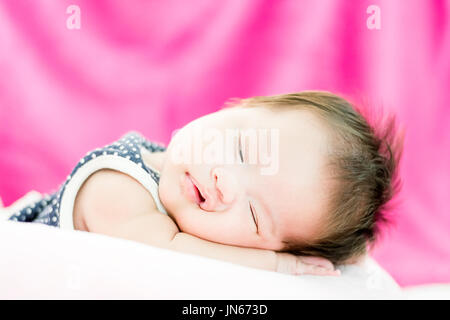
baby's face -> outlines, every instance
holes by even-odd
[[[167,148],[165,162],[162,169],[159,189],[161,202],[182,231],[210,241],[232,245],[273,250],[279,250],[284,247],[283,240],[289,237],[312,240],[322,229],[327,208],[327,194],[330,189],[329,174],[326,169],[328,138],[327,130],[311,111],[274,111],[259,108],[227,108],[194,120],[176,133]],[[241,160],[240,144],[242,152],[243,164]]]

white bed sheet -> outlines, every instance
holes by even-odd
[[[403,292],[406,298],[410,300],[450,300],[450,283],[436,283],[434,284],[430,284],[411,286],[403,288]]]
[[[390,276],[372,258],[367,258],[362,266],[340,266],[342,273],[341,277],[296,276],[288,275],[236,265],[231,263],[154,247],[131,241],[78,231],[66,231],[44,225],[5,221],[0,221],[0,298],[5,299],[201,299],[392,299],[403,298],[401,290]]]

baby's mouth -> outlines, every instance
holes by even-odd
[[[187,178],[192,184],[194,196],[194,199],[197,205],[199,205],[199,208],[206,200],[204,196],[203,197],[201,190],[198,186],[198,184],[188,172],[185,173],[185,174]]]
[[[194,187],[196,192],[197,198],[198,196],[198,203],[199,205],[204,202],[205,202],[205,198],[202,195],[202,194],[194,182]]]

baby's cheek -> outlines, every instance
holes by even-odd
[[[173,212],[173,218],[181,232],[187,233],[206,240],[223,244],[248,247],[260,247],[263,245],[257,241],[260,240],[256,233],[251,230],[251,226],[246,224],[241,221],[232,219],[233,216],[223,212],[206,212],[200,209],[196,210],[192,208],[186,208]]]
[[[173,212],[172,211],[172,216],[181,232],[182,232],[197,236],[202,233],[203,225],[196,217],[196,213],[191,211],[193,210],[189,208],[185,208],[183,209],[179,209]]]

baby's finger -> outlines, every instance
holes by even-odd
[[[300,256],[299,258],[303,263],[321,266],[327,269],[334,270],[334,265],[328,260],[324,258],[311,256]]]
[[[307,264],[305,264],[299,269],[301,269],[299,274],[312,275],[331,276],[339,276],[340,274],[340,270],[332,270],[324,268],[320,266]]]

